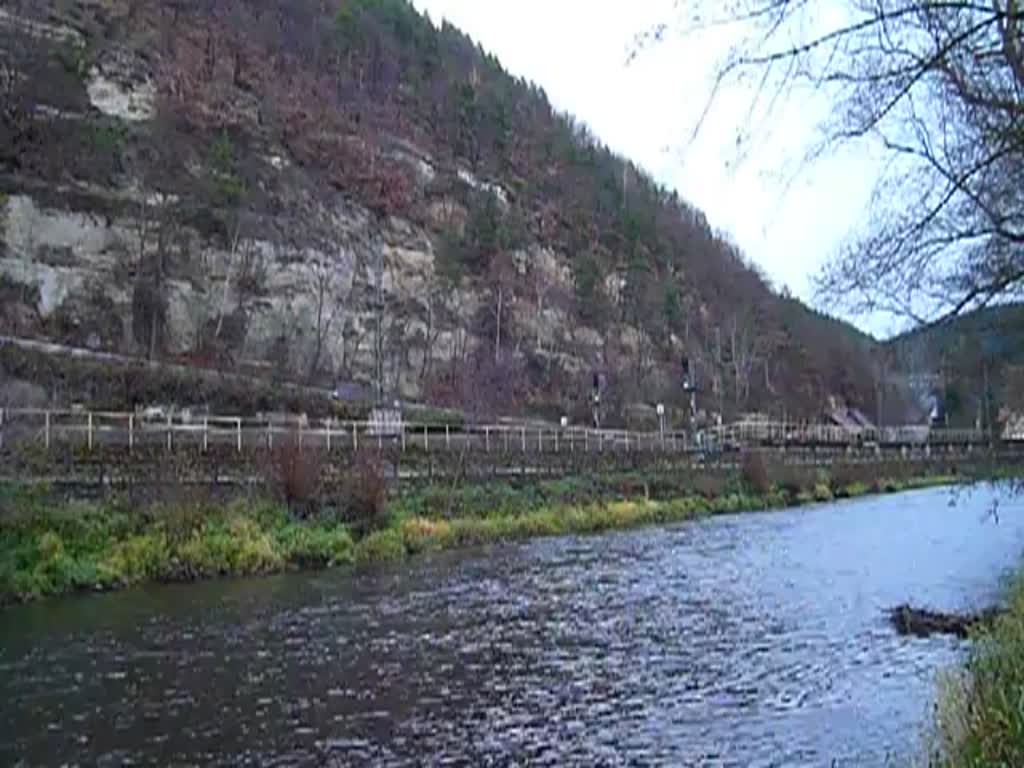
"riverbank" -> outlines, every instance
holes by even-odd
[[[962,768],[1024,765],[1024,707],[1021,696],[1024,691],[1024,568],[1007,585],[1004,611],[989,624],[976,633],[967,661],[961,669],[949,671],[941,680],[936,712],[934,743],[929,758],[929,765]]]
[[[432,485],[397,496],[384,508],[384,503],[322,505],[312,514],[305,508],[300,516],[284,504],[257,498],[240,498],[226,504],[190,500],[136,508],[117,500],[96,504],[55,502],[43,488],[16,491],[0,489],[0,604],[26,601],[73,592],[114,590],[148,582],[178,582],[229,576],[248,576],[399,560],[419,553],[536,537],[592,533],[647,525],[679,522],[707,515],[763,510],[958,482],[962,479],[945,472],[915,475],[907,465],[834,467],[832,473],[789,467],[771,471],[754,460],[730,475],[701,474],[690,477],[631,474],[546,481],[519,487],[499,482],[458,487]]]

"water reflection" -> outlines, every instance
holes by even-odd
[[[1014,564],[1024,542],[1024,518],[1019,501],[1003,505],[999,525],[984,516],[988,495],[976,494],[950,510],[945,491],[925,492],[598,537],[557,539],[418,560],[409,565],[352,575],[339,573],[161,588],[21,607],[0,613],[0,762],[266,765],[451,764],[626,765],[872,765],[914,752],[937,668],[953,661],[958,651],[952,639],[898,639],[884,622],[883,608],[909,599],[948,609],[972,608],[993,598],[1002,570]]]

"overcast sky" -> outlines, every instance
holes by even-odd
[[[807,165],[802,161],[824,107],[812,99],[790,102],[769,126],[757,126],[758,143],[737,163],[737,128],[745,124],[751,92],[737,86],[722,94],[695,141],[690,139],[708,97],[714,65],[730,46],[729,30],[683,39],[677,36],[645,49],[632,63],[626,63],[636,36],[655,23],[673,19],[673,0],[634,0],[628,3],[581,0],[413,0],[436,21],[446,18],[497,56],[507,70],[542,85],[555,106],[586,122],[609,147],[635,161],[707,214],[711,226],[727,233],[778,287],[785,286],[808,302],[814,299],[811,279],[853,226],[862,222],[877,165],[871,158],[850,151]],[[888,320],[860,318],[858,324],[880,335],[895,329]]]

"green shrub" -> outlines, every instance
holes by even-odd
[[[339,528],[332,529],[318,526],[291,524],[279,530],[276,536],[281,556],[289,565],[301,568],[312,568],[331,567],[354,562],[354,544],[347,530]]]
[[[837,489],[835,496],[838,498],[852,498],[865,495],[871,491],[871,487],[867,484],[862,482],[855,482]]]
[[[516,531],[524,518],[497,518],[492,520],[466,519],[459,519],[451,521],[449,542],[455,547],[468,547],[477,546],[504,539],[511,539],[517,536]]]
[[[828,484],[824,483],[819,483],[815,485],[813,493],[814,501],[821,502],[831,501],[833,498],[832,490]]]
[[[361,540],[356,547],[355,558],[357,563],[367,563],[403,560],[406,555],[406,549],[401,531],[394,529],[387,529],[373,532]]]
[[[813,468],[795,465],[790,465],[779,463],[770,468],[776,486],[785,493],[791,499],[798,499],[801,493],[813,489],[817,482],[817,473]]]
[[[166,536],[160,532],[133,536],[123,541],[113,543],[106,554],[100,561],[97,568],[98,577],[104,585],[129,585],[165,577],[167,573],[170,552]]]
[[[64,555],[64,547],[63,542],[59,535],[51,531],[46,531],[39,539],[37,547],[39,552],[40,560],[44,561],[57,559]]]
[[[413,554],[445,548],[452,540],[452,527],[446,520],[433,520],[421,517],[414,517],[403,521],[401,528],[402,535],[405,548],[409,553]]]
[[[95,566],[90,562],[79,562],[67,552],[61,537],[52,531],[41,534],[35,544],[34,553],[22,552],[22,559],[28,566],[18,575],[15,590],[18,597],[38,597],[88,587],[94,582],[96,574]]]
[[[233,575],[255,575],[282,570],[284,561],[276,550],[272,538],[262,530],[257,522],[243,517],[232,517],[224,525],[208,524],[202,531],[180,546],[177,551],[180,561],[187,573],[202,576]]]
[[[240,498],[229,503],[225,510],[225,517],[248,517],[254,520],[265,530],[276,530],[291,524],[292,520],[288,508],[267,498],[260,498],[255,500]]]
[[[85,79],[88,75],[94,59],[94,53],[87,43],[69,37],[56,51],[56,57],[67,73],[81,80]]]
[[[210,517],[211,511],[194,504],[178,504],[156,507],[149,513],[157,529],[162,531],[172,546],[177,546],[191,540],[202,528],[205,521]]]

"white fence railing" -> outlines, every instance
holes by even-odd
[[[207,451],[212,446],[232,446],[238,453],[248,448],[273,448],[285,441],[295,441],[301,446],[328,450],[358,450],[365,447],[396,447],[402,450],[476,450],[486,452],[557,452],[647,451],[684,452],[737,449],[759,445],[858,447],[885,445],[908,447],[942,444],[975,445],[989,441],[983,433],[973,430],[943,430],[914,427],[858,429],[821,425],[761,422],[732,424],[696,432],[608,430],[533,424],[461,425],[321,419],[292,415],[278,415],[247,417],[143,412],[130,413],[71,410],[0,409],[0,446],[29,441],[49,448],[56,445],[115,446],[133,450],[139,446],[161,445],[169,449],[192,445]]]
[[[981,430],[965,429],[931,428],[927,426],[911,425],[878,428],[874,427],[852,427],[802,423],[765,421],[761,422],[742,422],[711,428],[708,432],[721,442],[745,445],[760,443],[784,444],[835,445],[891,444],[896,445],[951,444],[978,444],[988,442],[990,438]]]
[[[206,450],[213,446],[230,445],[240,452],[248,448],[272,448],[290,440],[301,446],[329,450],[396,447],[402,450],[481,450],[487,452],[562,452],[618,450],[686,450],[693,442],[682,432],[645,432],[550,426],[488,425],[452,425],[386,421],[345,421],[334,419],[311,419],[301,416],[250,417],[176,414],[155,416],[142,413],[25,409],[0,409],[0,445],[29,441],[49,448],[63,443],[88,447],[115,446],[132,450],[140,446],[162,445],[169,449],[194,445]]]

